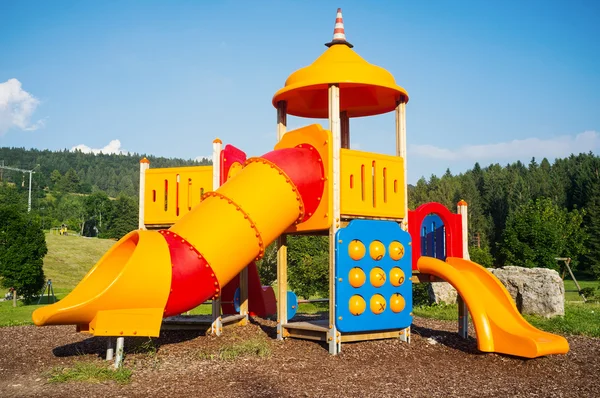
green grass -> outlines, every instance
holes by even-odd
[[[430,306],[417,306],[413,307],[413,314],[418,317],[429,318],[444,320],[458,320],[458,305],[456,304],[451,305],[439,304],[435,304]]]
[[[553,333],[564,334],[583,335],[591,337],[600,337],[600,304],[596,303],[565,303],[565,317],[560,317],[546,318],[538,316],[526,315],[523,317],[534,326],[542,330]],[[447,320],[458,320],[458,307],[455,303],[454,305],[439,305],[415,307],[412,312],[419,317]]]
[[[109,239],[87,238],[69,235],[63,236],[57,234],[49,233],[46,236],[48,252],[44,259],[44,272],[47,278],[52,280],[53,286],[55,293],[68,293],[80,282],[83,277],[92,267],[116,242]]]
[[[94,383],[98,383],[112,380],[120,384],[125,384],[130,382],[132,373],[129,369],[122,367],[115,370],[110,368],[105,364],[100,364],[88,362],[77,362],[71,367],[57,367],[52,369],[48,375],[48,381],[52,383],[63,383],[72,381]]]
[[[316,303],[303,303],[299,304],[299,307],[297,313],[300,314],[316,314],[326,312],[328,311],[329,306],[328,302],[318,302]]]
[[[265,358],[271,355],[271,349],[267,341],[262,338],[254,338],[247,340],[228,344],[223,346],[215,353],[201,351],[198,355],[199,359],[220,360],[230,361],[242,357],[246,358],[251,357]]]
[[[17,301],[17,307],[13,307],[13,301],[4,301],[0,303],[0,327],[12,326],[29,325],[33,324],[32,317],[32,312],[36,309],[44,306],[46,304],[39,304],[26,305],[21,301]],[[61,294],[57,294],[58,299],[65,296]]]
[[[577,293],[577,288],[574,281],[568,277],[564,279],[565,295],[565,301],[582,301],[581,296]],[[596,290],[600,287],[600,281],[596,280],[577,280],[581,288],[593,288],[597,292],[596,294],[600,296],[600,290]]]
[[[564,334],[568,334],[583,335],[593,337],[600,337],[600,303],[588,303],[584,304],[572,303],[565,303],[565,317],[556,317],[548,319],[543,317],[526,315],[525,317],[529,323],[540,329],[550,332]]]

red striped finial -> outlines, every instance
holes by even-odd
[[[345,32],[343,21],[342,12],[341,8],[338,8],[336,18],[334,30],[333,39],[330,43],[325,44],[328,48],[335,44],[344,44],[351,48],[354,46],[348,42],[347,43]]]

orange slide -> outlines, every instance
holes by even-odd
[[[467,305],[473,321],[477,336],[479,350],[485,352],[495,352],[529,358],[533,358],[553,354],[566,354],[569,349],[568,341],[564,337],[545,332],[535,328],[522,317],[510,295],[499,280],[493,274],[483,267],[473,262],[459,258],[450,257],[444,262],[434,258],[424,256],[419,258],[417,266],[421,273],[434,275],[447,281],[455,287]]]
[[[78,330],[96,335],[113,336],[158,336],[163,318],[190,310],[207,300],[222,295],[222,289],[250,263],[262,257],[267,246],[292,225],[309,220],[319,207],[326,188],[326,171],[324,167],[330,156],[330,133],[315,124],[287,133],[274,150],[258,158],[249,159],[244,168],[215,191],[205,194],[202,201],[167,230],[155,231],[138,230],[130,232],[108,251],[68,296],[57,303],[37,309],[31,317],[37,326],[65,324],[77,325]]]

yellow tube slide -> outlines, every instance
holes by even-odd
[[[133,335],[158,336],[162,318],[184,312],[219,294],[221,289],[252,261],[263,256],[266,247],[290,226],[305,219],[305,202],[310,211],[322,198],[324,174],[322,161],[318,152],[309,145],[301,148],[287,148],[271,152],[260,158],[249,159],[245,168],[215,191],[205,194],[203,201],[166,231],[135,231],[122,238],[88,273],[73,291],[67,297],[55,304],[40,308],[33,313],[35,325],[74,324],[81,330],[97,335]],[[324,134],[320,126],[315,132]]]

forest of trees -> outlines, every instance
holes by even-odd
[[[432,201],[440,202],[455,212],[457,200],[463,199],[468,201],[470,252],[476,260],[487,266],[516,265],[530,267],[535,266],[559,269],[559,264],[554,257],[570,257],[580,272],[594,273],[600,278],[600,225],[598,221],[600,214],[600,157],[588,153],[555,160],[553,164],[544,158],[539,164],[533,158],[527,166],[520,161],[504,166],[493,164],[482,169],[477,162],[472,169],[458,175],[452,175],[449,170],[440,178],[432,176],[427,180],[422,177],[414,187],[409,188],[409,207],[414,208],[420,204]]]
[[[409,186],[409,206],[412,210],[421,204],[432,201],[442,203],[454,212],[459,199],[468,201],[470,254],[473,260],[485,266],[518,265],[528,267],[546,267],[561,270],[555,257],[571,257],[578,272],[600,278],[600,157],[588,153],[555,160],[552,164],[546,159],[531,159],[528,166],[518,161],[508,165],[492,164],[483,168],[477,163],[468,171],[454,176],[448,169],[442,177],[421,178],[415,186]],[[37,215],[42,227],[46,229],[66,223],[70,229],[87,236],[97,236],[117,239],[137,227],[139,172],[139,161],[144,155],[98,155],[67,151],[52,152],[17,148],[0,148],[0,164],[29,170],[34,168],[32,213]],[[289,237],[290,285],[300,296],[326,295],[328,252],[327,237]],[[10,185],[22,199],[23,203],[27,202],[27,174],[5,170],[0,172],[2,183]],[[272,245],[259,265],[265,284],[274,279],[275,253]],[[191,160],[159,158],[148,156],[152,167],[166,167],[202,164]]]
[[[137,154],[124,155],[110,154],[86,154],[79,151],[53,151],[28,150],[21,148],[0,148],[0,164],[27,170],[34,170],[32,189],[32,211],[40,216],[42,226],[46,229],[66,224],[70,230],[83,235],[117,239],[137,227],[139,178],[139,161],[145,155]],[[22,196],[26,197],[28,190],[28,173],[0,169],[0,183],[5,183],[15,187]],[[208,160],[198,162],[193,160],[171,159],[146,155],[151,163],[151,167],[166,167],[209,164]]]
[[[469,250],[472,260],[488,267],[510,265],[552,268],[562,272],[562,262],[556,261],[555,257],[569,257],[573,259],[572,265],[581,274],[600,279],[600,157],[588,153],[555,160],[553,164],[543,158],[539,164],[533,158],[527,166],[518,161],[504,166],[493,164],[483,168],[477,163],[468,171],[454,176],[448,169],[442,177],[432,176],[428,179],[421,178],[415,186],[409,186],[409,208],[413,209],[427,202],[440,202],[455,213],[457,201],[464,199],[468,204]],[[327,237],[289,237],[290,287],[302,296],[329,294],[327,280],[323,278],[328,268]],[[263,276],[267,281],[273,280],[276,258],[273,244],[259,265]]]

